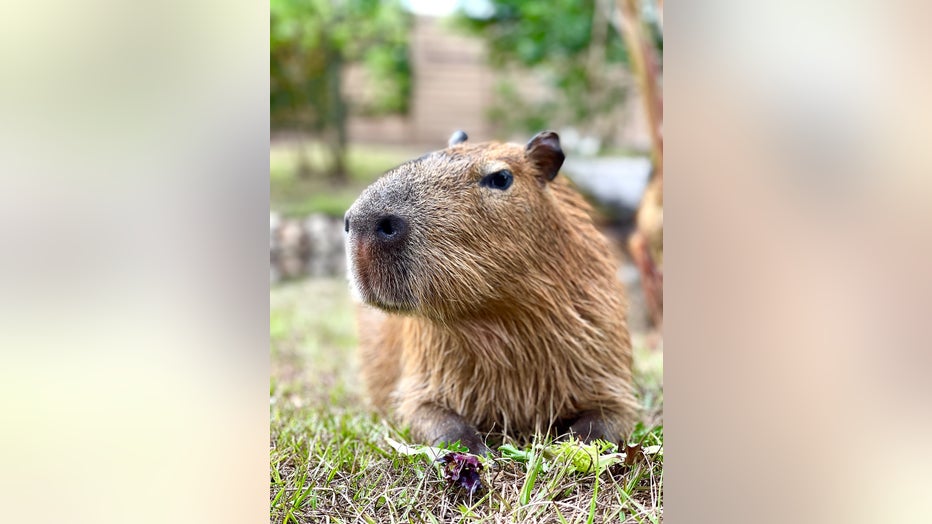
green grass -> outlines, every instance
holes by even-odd
[[[572,472],[564,461],[547,459],[526,443],[511,443],[532,452],[528,461],[500,457],[481,474],[486,487],[471,500],[465,493],[447,485],[434,465],[419,457],[400,455],[387,444],[386,437],[407,443],[405,428],[396,428],[367,410],[360,393],[354,358],[356,339],[351,305],[343,278],[297,282],[274,287],[270,296],[271,379],[270,390],[271,439],[270,454],[270,519],[276,523],[323,522],[543,522],[566,523],[613,522],[659,522],[662,518],[663,454],[641,456],[631,465],[615,464],[600,475]],[[647,446],[662,445],[662,351],[643,349],[636,339],[636,379],[645,410],[646,427],[636,432],[635,438]]]
[[[270,149],[270,187],[271,209],[286,216],[305,216],[312,213],[322,212],[332,216],[341,216],[365,187],[383,173],[405,161],[419,156],[423,151],[383,146],[371,146],[351,145],[348,150],[347,165],[347,182],[338,184],[326,174],[328,159],[325,149],[318,143],[307,143],[300,146],[294,143],[273,142]],[[298,170],[301,148],[303,146],[310,170],[307,176],[301,177]]]

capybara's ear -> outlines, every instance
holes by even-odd
[[[539,171],[546,181],[552,181],[558,173],[564,161],[565,156],[561,148],[558,134],[552,131],[544,131],[533,137],[528,143],[526,147],[526,157]]]
[[[465,142],[468,138],[467,134],[461,130],[456,130],[451,136],[448,141],[448,148],[458,144]]]

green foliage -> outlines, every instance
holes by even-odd
[[[270,0],[271,108],[276,121],[305,116],[314,129],[326,124],[329,107],[336,102],[327,88],[348,64],[363,64],[374,95],[367,106],[353,109],[375,113],[406,112],[411,88],[408,40],[411,24],[410,17],[395,0],[349,0],[338,2],[327,0]],[[287,114],[294,108],[300,109],[297,113]]]
[[[564,441],[549,447],[547,451],[553,454],[556,460],[566,462],[572,471],[586,473],[596,472],[600,473],[610,466],[622,460],[621,456],[616,453],[617,446],[603,441],[587,444],[576,441]]]
[[[504,123],[507,132],[532,133],[546,127],[569,125],[585,127],[608,138],[614,131],[614,126],[598,120],[623,101],[627,93],[621,74],[628,68],[628,55],[622,38],[609,20],[615,2],[608,0],[555,0],[544,2],[521,0],[490,0],[494,10],[488,18],[471,18],[465,14],[459,15],[458,24],[488,42],[491,64],[502,72],[523,68],[534,71],[536,80],[548,83],[556,95],[540,100],[525,96],[513,78],[503,75],[497,86],[497,102],[490,115],[493,121]]]
[[[342,159],[346,145],[346,121],[349,113],[382,114],[407,112],[411,88],[411,71],[408,55],[408,37],[412,20],[396,0],[270,0],[270,112],[273,126],[310,131],[327,137],[332,154],[338,155],[336,169],[343,171]],[[360,100],[347,100],[343,79],[349,66],[360,66],[364,72],[366,92]]]
[[[516,62],[526,66],[570,66],[566,62],[575,61],[587,54],[592,42],[596,0],[554,0],[547,2],[539,2],[523,0],[490,0],[494,8],[493,14],[487,18],[461,18],[464,24],[486,38],[489,44],[493,66],[503,67]],[[610,62],[626,62],[627,56],[621,38],[615,31],[609,31],[605,58]]]

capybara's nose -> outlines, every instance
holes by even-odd
[[[377,241],[384,244],[391,244],[396,245],[403,242],[406,239],[409,228],[408,223],[405,219],[393,214],[387,214],[374,217],[374,236]]]
[[[409,227],[408,221],[397,215],[389,213],[358,213],[347,212],[344,218],[344,229],[347,233],[352,232],[359,241],[381,245],[388,247],[396,247],[404,243],[408,235]]]

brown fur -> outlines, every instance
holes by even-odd
[[[563,161],[557,137],[551,133],[560,157],[555,162],[552,142],[538,148],[499,143],[459,144],[409,162],[387,173],[363,193],[347,214],[347,246],[351,277],[363,301],[380,309],[363,306],[360,316],[362,374],[373,403],[411,425],[414,438],[429,443],[460,440],[475,452],[487,451],[479,434],[494,431],[523,435],[555,429],[574,431],[586,439],[604,438],[616,441],[630,430],[636,417],[636,403],[631,390],[631,354],[623,294],[606,241],[593,225],[587,203],[560,177],[549,180]],[[389,249],[366,236],[375,217],[389,213],[403,217],[410,226],[404,243]],[[480,186],[479,181],[488,173],[507,168],[513,173],[514,182],[506,191]]]

